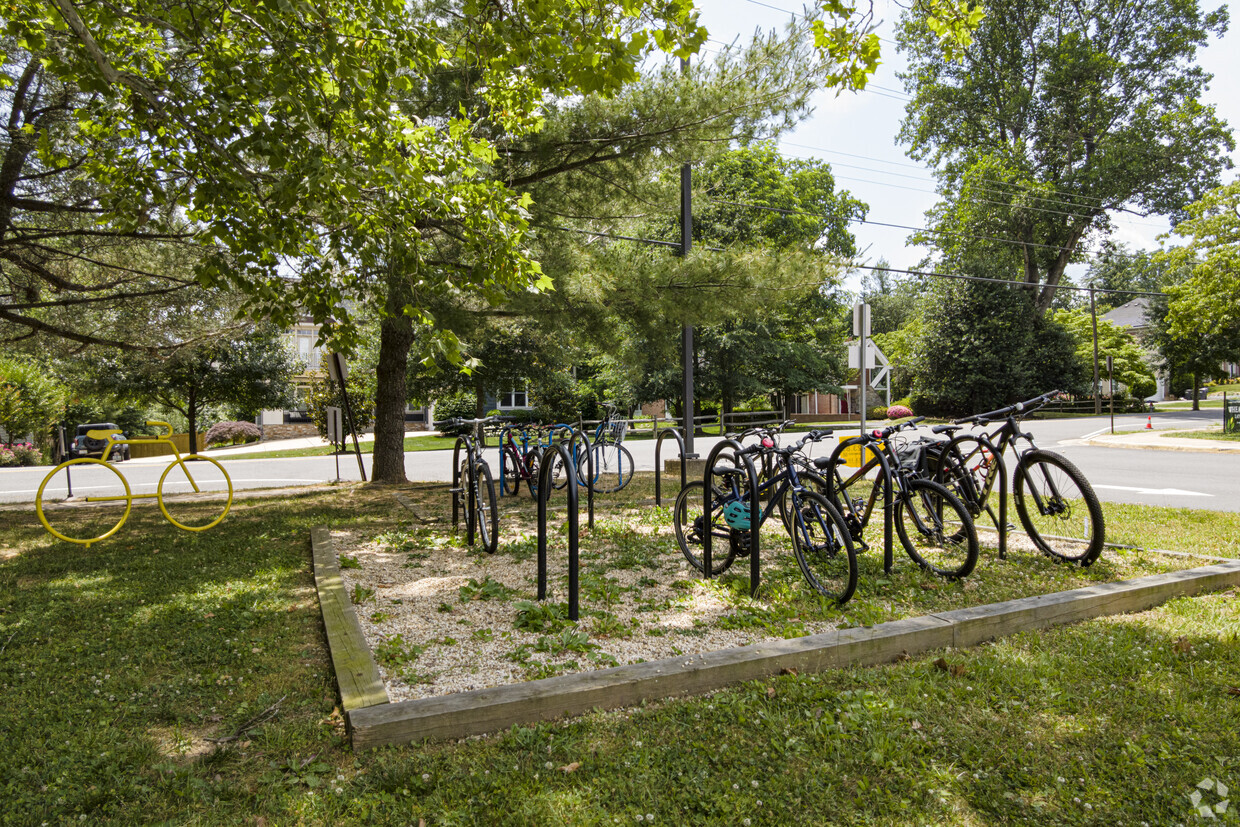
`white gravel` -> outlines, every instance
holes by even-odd
[[[670,527],[643,525],[639,515],[632,529],[656,536],[657,543],[637,542],[614,520],[595,531],[619,540],[627,555],[610,542],[603,554],[589,555],[583,538],[579,623],[576,628],[587,633],[594,650],[554,653],[534,651],[540,638],[560,638],[560,633],[527,632],[515,628],[518,601],[535,599],[537,592],[536,536],[523,543],[527,560],[502,551],[492,556],[466,550],[448,528],[416,529],[404,543],[348,532],[332,532],[338,554],[356,560],[361,568],[341,568],[350,595],[357,587],[374,592],[354,607],[393,701],[428,697],[526,681],[536,678],[747,645],[773,639],[755,636],[764,629],[719,629],[718,618],[736,611],[715,591],[696,578],[676,548]],[[561,535],[549,538],[549,603],[567,603],[567,542]],[[506,596],[462,601],[461,587],[489,579],[515,592]],[[612,606],[588,586],[601,576],[612,582]],[[417,653],[402,662],[385,661],[384,653],[393,649]],[[621,568],[616,565],[647,555],[654,567]],[[810,634],[834,628],[831,622],[803,622]],[[525,646],[526,661],[518,664],[510,656]],[[747,560],[738,560],[733,570],[747,574]],[[596,610],[607,610],[616,619],[591,616]],[[630,633],[625,636],[607,632],[607,625]],[[505,527],[505,542],[513,542],[512,528]],[[747,597],[727,600],[746,604]]]

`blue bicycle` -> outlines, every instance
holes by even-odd
[[[814,431],[795,444],[785,447],[754,445],[742,450],[757,460],[772,457],[774,473],[759,482],[758,495],[761,505],[758,520],[759,529],[776,509],[790,538],[799,567],[808,584],[818,593],[843,606],[856,591],[858,566],[850,532],[841,514],[824,496],[803,484],[800,477],[803,472],[794,457],[806,443],[829,437],[830,431]],[[710,530],[712,539],[711,575],[725,572],[737,558],[750,556],[750,495],[744,471],[737,467],[738,458],[731,465],[722,464],[712,469]],[[676,537],[683,555],[699,571],[705,571],[701,555],[706,530],[704,485],[702,481],[689,482],[677,497],[673,516]]]

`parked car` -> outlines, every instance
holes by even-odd
[[[107,440],[87,437],[88,432],[94,430],[119,430],[119,426],[114,423],[88,423],[78,425],[75,435],[67,449],[70,458],[89,457],[101,458],[107,446]],[[109,460],[119,462],[130,459],[130,445],[120,445],[115,447],[109,456]],[[118,435],[118,439],[126,439],[123,433]]]

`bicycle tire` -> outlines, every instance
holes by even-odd
[[[826,479],[815,470],[808,470],[802,463],[798,463],[797,475],[803,489],[819,494],[830,502],[829,491],[830,485]],[[777,506],[782,524],[786,532],[790,533],[792,524],[790,518],[792,512],[791,503],[792,489],[790,484],[777,502]]]
[[[538,495],[541,454],[540,450],[536,449],[532,449],[524,457],[523,464],[525,469],[527,489],[533,499],[537,499]]]
[[[923,568],[947,579],[959,579],[967,576],[974,570],[979,554],[979,545],[975,527],[968,510],[956,495],[938,483],[923,479],[915,479],[908,482],[908,490],[897,495],[893,516],[896,532],[909,557]]]
[[[64,541],[87,546],[110,537],[120,529],[127,519],[132,509],[132,492],[125,477],[109,463],[95,458],[76,458],[61,463],[45,476],[37,491],[36,498],[36,513],[45,529],[54,536]],[[125,509],[114,525],[106,531],[91,538],[74,537],[57,530],[48,519],[44,507],[44,492],[48,483],[61,470],[74,465],[97,465],[107,468],[118,477],[125,493]]]
[[[167,466],[160,478],[157,488],[157,501],[165,519],[178,528],[188,531],[203,531],[213,527],[223,520],[230,511],[234,490],[229,476],[221,464],[212,458],[194,454],[178,458]],[[197,494],[197,486],[186,464],[190,459],[209,463],[217,468],[227,485],[227,496],[222,512],[214,519],[202,526],[191,526],[181,522],[173,517],[167,509],[164,496],[164,488],[167,478],[174,468],[180,466]]]
[[[594,467],[594,474],[589,484],[594,493],[612,493],[622,490],[631,481],[634,469],[634,461],[632,455],[626,447],[617,443],[600,443],[592,446],[591,451]],[[584,457],[579,462],[578,472],[583,478],[589,474]]]
[[[691,481],[678,493],[673,510],[673,520],[676,539],[683,555],[698,572],[705,572],[701,555],[703,544],[703,522],[705,505],[703,481]],[[712,556],[711,575],[718,575],[727,570],[735,559],[737,550],[733,542],[732,531],[725,522],[722,508],[715,507],[712,521]],[[698,506],[694,507],[690,499],[696,495]],[[720,492],[714,491],[711,498],[715,500]]]
[[[1054,559],[1086,567],[1094,563],[1101,553],[1105,542],[1105,524],[1101,505],[1092,487],[1075,465],[1060,455],[1037,449],[1024,453],[1017,464],[1014,497],[1017,514],[1024,529],[1037,548]],[[1032,510],[1026,499],[1027,495],[1034,502]],[[1037,504],[1039,499],[1045,504],[1039,508]],[[1056,496],[1047,496],[1052,489]]]
[[[502,461],[503,469],[501,479],[501,493],[505,496],[510,496],[518,494],[521,478],[521,462],[517,453],[512,447],[504,446],[502,454]]]
[[[498,543],[498,511],[494,481],[489,465],[483,460],[475,464],[475,497],[477,516],[477,536],[483,548],[489,555],[496,551]]]
[[[849,530],[838,510],[823,496],[813,491],[803,491],[796,495],[799,505],[792,517],[794,530],[789,532],[797,562],[807,582],[815,592],[843,606],[855,593],[858,576],[858,565]]]

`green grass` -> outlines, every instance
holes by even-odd
[[[1240,441],[1240,433],[1225,434],[1220,430],[1204,430],[1182,431],[1167,433],[1166,436],[1170,437],[1200,439],[1219,441]]]
[[[1161,402],[1157,403],[1157,411],[1169,411],[1192,410],[1193,403],[1190,399],[1185,401],[1169,402]],[[1198,400],[1199,409],[1213,408],[1218,409],[1222,409],[1222,398],[1214,399]]]
[[[882,825],[1197,823],[1188,797],[1206,777],[1240,790],[1240,639],[1240,602],[1234,593],[1174,601],[1156,610],[1015,636],[973,650],[938,652],[885,667],[777,677],[698,697],[511,730],[483,739],[353,753],[345,737],[313,587],[307,534],[317,523],[374,536],[421,536],[404,517],[386,490],[349,486],[301,496],[240,501],[219,528],[193,535],[175,531],[149,506],[138,506],[117,537],[86,549],[53,541],[26,511],[8,512],[0,552],[0,729],[7,751],[0,765],[0,823],[389,824],[635,824],[735,824],[846,823]],[[1094,568],[1082,571],[1022,552],[1001,563],[988,551],[967,584],[938,584],[902,558],[885,584],[869,554],[862,591],[844,613],[853,622],[868,622],[1194,563],[1176,558],[1108,550]],[[1240,515],[1106,504],[1110,540],[1240,557]],[[667,513],[645,505],[650,481],[639,478],[627,497],[598,498],[601,525],[587,552],[641,561],[633,526],[653,526]],[[533,504],[523,497],[503,503],[506,534],[493,566],[527,546],[510,529],[527,521]],[[451,519],[443,486],[410,486],[421,513]],[[557,632],[547,645],[576,643]],[[1237,824],[1234,809],[1213,823]],[[450,545],[430,553],[461,553]]]

